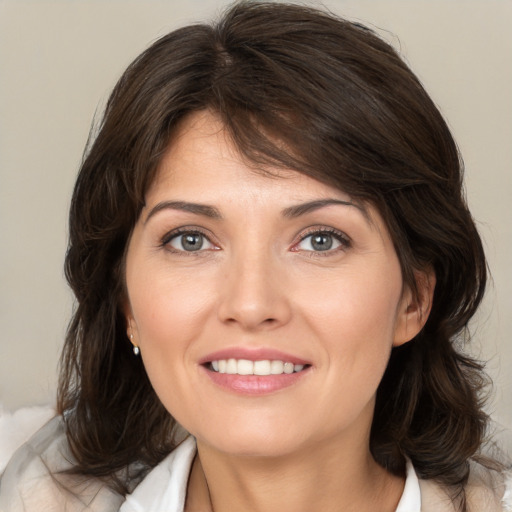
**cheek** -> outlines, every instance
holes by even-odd
[[[305,304],[309,304],[307,311],[308,327],[315,331],[317,339],[321,340],[325,353],[322,370],[325,370],[325,389],[330,391],[317,397],[320,406],[331,411],[332,422],[336,424],[344,424],[355,418],[366,405],[373,411],[373,399],[387,365],[393,344],[397,310],[401,294],[400,278],[389,287],[388,279],[381,279],[378,274],[360,273],[349,278],[345,275],[343,280],[332,280],[322,293],[304,295]]]
[[[137,275],[128,285],[131,306],[134,318],[140,337],[141,348],[163,344],[162,349],[171,348],[181,339],[186,338],[202,326],[200,320],[205,314],[208,308],[211,291],[207,280],[196,274],[190,273],[182,273],[176,275],[164,266],[159,265],[154,268],[144,272],[144,276]]]
[[[197,340],[203,338],[212,316],[212,308],[215,303],[216,277],[197,269],[190,270],[181,268],[179,272],[171,266],[158,262],[150,268],[146,260],[145,267],[134,259],[132,263],[132,274],[127,268],[127,284],[134,322],[142,358],[146,371],[154,389],[167,410],[177,418],[188,417],[192,413],[187,409],[186,404],[195,404],[198,399],[192,394],[197,391],[189,384],[196,379]]]
[[[387,365],[393,344],[402,287],[400,270],[397,266],[388,266],[386,274],[379,266],[372,270],[370,266],[356,273],[344,273],[343,277],[338,279],[332,278],[316,289],[314,296],[304,290],[302,296],[304,315],[308,323],[308,328],[315,331],[317,339],[322,340],[326,356],[324,362],[329,382],[328,388],[332,389],[341,403],[366,403],[375,393]]]
[[[301,297],[304,311],[309,311],[308,318],[327,335],[349,342],[351,340],[358,345],[367,345],[373,342],[392,341],[401,294],[401,280],[399,268],[387,268],[388,275],[377,270],[372,272],[370,267],[357,272],[344,273],[341,277],[331,276],[323,282],[317,282],[312,294],[312,288],[302,290]]]

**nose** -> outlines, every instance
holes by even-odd
[[[291,315],[290,298],[283,271],[271,258],[260,255],[249,255],[245,254],[233,261],[229,262],[222,288],[221,298],[218,308],[218,319],[224,323],[237,325],[246,330],[251,331],[271,329],[284,325],[289,322]]]

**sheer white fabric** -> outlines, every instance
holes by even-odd
[[[5,409],[0,402],[0,475],[1,475],[15,451],[26,442],[44,425],[57,414],[52,406],[40,406],[24,407],[13,412]]]
[[[110,489],[98,480],[62,473],[74,466],[74,460],[67,443],[61,418],[57,417],[49,422],[15,453],[0,480],[0,512],[117,512],[124,498]]]

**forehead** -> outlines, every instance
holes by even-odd
[[[191,114],[184,118],[171,138],[168,148],[161,160],[154,180],[148,191],[147,197],[168,193],[179,194],[189,189],[200,195],[208,195],[208,191],[229,186],[230,190],[238,189],[245,192],[252,188],[260,195],[281,189],[289,194],[296,193],[300,195],[307,194],[320,197],[333,195],[348,200],[348,195],[339,189],[332,187],[295,170],[257,165],[242,154],[234,144],[228,131],[217,115],[208,111],[199,111]]]

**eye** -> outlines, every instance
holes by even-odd
[[[306,235],[294,246],[294,250],[298,251],[321,252],[335,251],[341,249],[350,247],[350,243],[347,237],[340,233],[333,231],[319,230]]]
[[[191,252],[196,252],[204,250],[209,250],[216,249],[216,247],[203,233],[196,231],[186,231],[177,233],[169,235],[165,241],[164,239],[164,244],[170,246],[174,251]]]

